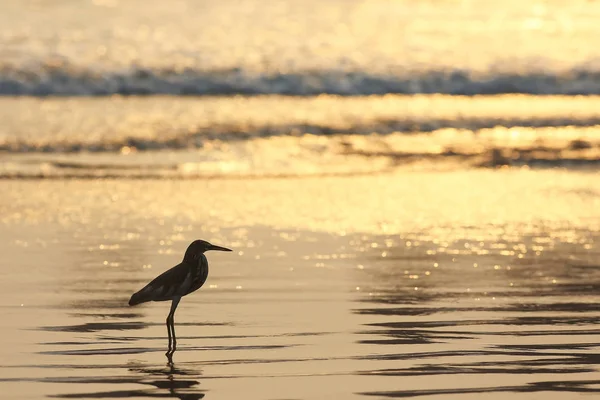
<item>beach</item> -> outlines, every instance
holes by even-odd
[[[405,172],[372,176],[293,179],[289,178],[192,181],[132,180],[3,181],[2,209],[4,238],[2,251],[10,265],[3,273],[4,312],[3,388],[21,398],[173,397],[192,398],[303,398],[406,397],[441,394],[445,398],[501,398],[508,395],[526,399],[595,392],[597,363],[593,355],[597,335],[598,181],[594,172],[516,170]],[[176,316],[179,345],[173,368],[166,365],[165,302],[128,308],[128,296],[160,272],[179,262],[187,244],[197,237],[234,248],[234,253],[208,253],[212,272],[204,289],[183,299]]]
[[[597,44],[600,3],[586,0],[521,2],[374,0],[284,0],[272,3],[253,0],[176,0],[165,2],[138,0],[5,0],[0,7],[0,217],[0,399],[178,398],[183,399],[390,399],[394,398],[554,400],[594,398],[600,392],[598,343],[600,308],[600,70]],[[167,357],[169,301],[128,306],[129,297],[157,276],[181,262],[188,245],[199,238],[233,251],[208,251],[209,277],[200,290],[183,297],[174,316],[178,347],[170,363]]]

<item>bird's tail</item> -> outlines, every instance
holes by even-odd
[[[128,305],[133,306],[149,301],[150,300],[146,298],[144,291],[143,290],[133,294],[130,299]]]

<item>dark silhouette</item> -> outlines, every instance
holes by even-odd
[[[166,354],[170,364],[172,362],[172,357],[176,349],[176,339],[174,325],[174,313],[182,297],[199,289],[205,282],[208,276],[208,262],[204,252],[211,250],[224,251],[233,251],[230,249],[214,245],[204,240],[196,240],[190,244],[186,251],[182,262],[160,275],[139,291],[133,294],[129,301],[129,305],[132,306],[150,301],[163,301],[172,300],[171,307],[166,322],[169,342]]]

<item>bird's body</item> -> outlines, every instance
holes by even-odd
[[[208,276],[208,261],[205,255],[201,254],[198,262],[186,262],[185,260],[176,266],[166,271],[153,280],[139,291],[132,295],[129,304],[131,306],[150,301],[167,301],[176,298],[180,298],[197,290],[205,283]]]
[[[222,247],[213,245],[203,240],[196,240],[190,244],[181,263],[163,273],[157,277],[140,290],[132,295],[129,301],[129,306],[134,306],[145,302],[154,301],[172,301],[171,309],[166,322],[168,331],[169,343],[168,350],[166,354],[170,362],[172,362],[172,356],[176,349],[176,340],[174,326],[174,314],[178,304],[182,297],[199,289],[206,282],[208,275],[208,261],[203,252],[210,250],[228,251],[232,250]]]

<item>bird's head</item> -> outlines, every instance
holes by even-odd
[[[184,260],[186,260],[194,262],[198,260],[203,253],[210,250],[223,251],[231,251],[233,250],[223,247],[214,245],[206,241],[202,240],[194,240],[188,247],[185,253]]]

